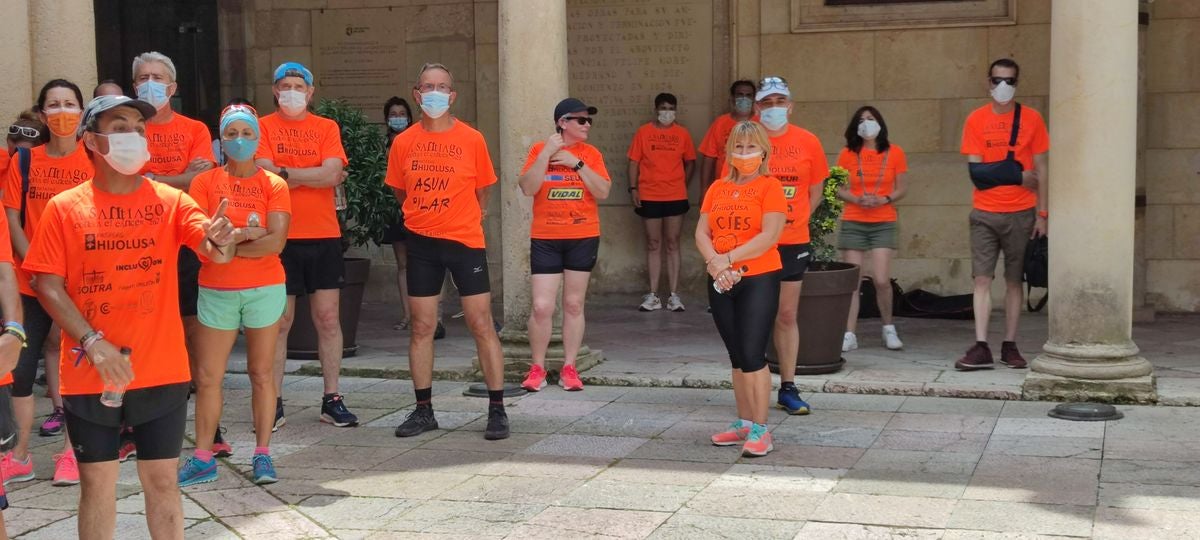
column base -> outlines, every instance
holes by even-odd
[[[510,330],[506,327],[498,334],[502,343],[505,380],[523,380],[533,362],[527,330]],[[557,378],[557,373],[562,369],[565,359],[561,333],[555,332],[551,337],[544,368]],[[582,344],[576,358],[576,368],[580,373],[595,366],[604,361],[602,351],[590,349],[586,344]],[[478,361],[476,357],[475,364],[478,370]]]
[[[1042,372],[1030,372],[1022,384],[1022,399],[1029,400],[1095,402],[1133,404],[1148,404],[1157,402],[1158,398],[1156,390],[1155,378],[1153,374],[1133,377],[1114,379],[1087,379],[1073,377],[1069,378]]]

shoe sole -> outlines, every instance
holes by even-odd
[[[547,380],[543,379],[539,385],[535,387],[526,386],[522,385],[523,389],[529,392],[538,392],[542,389],[548,386]]]
[[[812,412],[809,408],[795,409],[796,410],[790,409],[780,404],[776,404],[776,408],[777,408],[786,412],[790,415],[808,415]]]
[[[975,365],[963,364],[956,362],[955,366],[956,370],[961,371],[976,371],[983,370],[994,369],[994,364],[982,365]]]
[[[668,308],[668,311],[673,312],[682,312],[686,311],[684,307],[680,307],[678,308]]]
[[[485,432],[484,436],[485,440],[493,441],[496,440],[501,440],[509,438],[510,434],[509,432],[499,433],[487,433]]]
[[[273,433],[278,431],[282,427],[287,424],[286,417],[281,417],[277,419],[273,425],[272,430]]]
[[[559,385],[566,391],[572,392],[579,391],[583,390],[582,382],[579,387],[567,387],[566,383],[560,379]]]
[[[253,483],[257,485],[263,485],[277,483],[278,479],[275,477],[263,477],[259,478],[253,479]]]
[[[133,452],[118,460],[120,464],[121,463],[125,462],[131,459],[136,459],[136,452]]]
[[[231,457],[233,454],[231,449],[230,451],[226,451],[214,452],[213,455],[214,457],[223,458]]]
[[[404,438],[417,436],[423,433],[439,429],[438,423],[436,421],[430,425],[423,428],[419,431],[415,433],[409,434],[402,434],[398,432],[395,432],[394,435],[399,438]]]
[[[734,446],[744,441],[741,440],[733,442],[718,442],[710,440],[713,446],[724,447]]]
[[[358,425],[358,421],[356,420],[349,422],[336,422],[330,415],[322,413],[320,416],[320,422],[331,424],[335,427],[355,427]]]
[[[60,487],[64,487],[77,485],[81,482],[78,480],[52,480],[52,486]]]
[[[650,312],[659,310],[663,309],[661,306],[652,308],[647,308],[640,306],[638,307],[639,311],[644,312]]]
[[[51,431],[39,430],[39,436],[44,437],[50,437],[62,435],[63,431],[60,427],[60,429],[56,431]]]
[[[8,477],[4,479],[3,484],[5,487],[11,483],[19,483],[31,481],[35,479],[35,475],[32,471],[26,475],[19,476]]]
[[[202,484],[215,482],[219,478],[215,475],[211,478],[200,479],[188,481],[187,483],[180,483],[179,486],[181,488],[189,487]]]
[[[756,452],[743,447],[742,455],[750,457],[761,457],[765,456],[770,453],[773,449],[773,442],[767,446],[765,451],[760,452]]]
[[[842,347],[842,352],[850,352],[858,349],[857,345],[854,346],[849,348]]]
[[[1028,368],[1028,364],[1017,366],[1007,363],[1001,362],[1002,364],[1011,369],[1026,369]]]

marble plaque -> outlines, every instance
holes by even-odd
[[[933,28],[963,26],[1016,25],[1016,0],[930,0],[924,1],[894,0],[790,0],[792,33],[913,28]]]
[[[412,85],[405,81],[405,19],[403,9],[374,9],[328,9],[311,11],[313,42],[312,41],[313,68],[318,98],[343,99],[361,108],[371,122],[382,122],[382,104],[391,96]]]
[[[635,0],[567,0],[570,94],[599,109],[588,141],[602,151],[613,182],[613,194],[605,204],[627,204],[627,152],[634,133],[639,126],[654,119],[653,98],[660,92],[674,93],[679,101],[678,122],[689,130],[697,146],[715,113],[712,102],[713,3],[707,0],[673,0],[650,2]],[[553,133],[552,104],[547,104],[546,135]]]

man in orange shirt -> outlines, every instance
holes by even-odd
[[[824,181],[828,174],[827,158],[819,139],[812,133],[788,122],[793,106],[787,81],[780,77],[767,77],[760,83],[756,98],[756,109],[761,123],[769,135],[771,144],[770,173],[782,183],[787,201],[787,213],[785,227],[779,238],[778,248],[783,266],[781,277],[780,296],[774,331],[774,340],[779,364],[780,384],[777,405],[791,414],[808,414],[809,406],[800,396],[794,382],[796,362],[799,348],[799,332],[796,319],[803,276],[811,260],[809,223],[811,210],[821,203]]]
[[[338,389],[343,343],[340,315],[340,290],[344,284],[344,267],[340,230],[335,207],[335,190],[345,179],[344,167],[348,162],[341,142],[339,126],[333,121],[310,113],[307,108],[314,93],[312,72],[297,62],[287,62],[277,67],[274,73],[274,93],[279,106],[277,111],[262,118],[256,160],[260,167],[283,178],[289,185],[294,219],[290,225],[287,244],[280,256],[286,273],[287,308],[281,321],[276,353],[277,406],[275,428],[284,425],[282,385],[288,335],[294,317],[296,296],[308,295],[312,321],[318,335],[318,351],[324,382],[320,420],[338,427],[352,427],[358,424],[358,418],[348,410]]]
[[[728,172],[725,165],[725,146],[730,133],[737,122],[753,118],[756,88],[754,83],[748,80],[737,80],[730,86],[730,97],[731,111],[716,118],[702,139],[699,148],[701,156],[700,171],[701,188],[706,191],[708,187],[715,179],[725,177]]]
[[[26,341],[25,333],[22,323],[23,311],[14,268],[14,262],[6,217],[0,212],[0,313],[4,318],[3,329],[0,333],[0,412],[12,416],[11,390],[13,382],[12,370],[16,367],[20,353]],[[7,538],[2,510],[7,509],[9,504],[1,481],[0,484],[0,538]],[[0,437],[15,438],[18,434],[0,433]]]
[[[67,427],[79,464],[81,483],[78,530],[79,538],[111,538],[115,529],[115,506],[121,424],[131,425],[139,459],[136,465],[144,487],[147,525],[154,538],[183,538],[182,500],[175,480],[186,420],[190,376],[178,303],[176,260],[179,247],[186,244],[213,262],[228,262],[235,254],[234,229],[219,207],[210,220],[188,195],[138,174],[150,157],[144,132],[145,120],[157,112],[151,104],[125,97],[102,96],[87,104],[80,121],[79,134],[92,155],[95,177],[50,199],[22,267],[35,275],[38,298],[62,331],[60,383],[67,415]],[[100,401],[102,391],[121,393],[118,403]]]
[[[991,286],[1000,251],[1004,253],[1005,283],[1005,334],[1001,349],[1001,362],[1012,368],[1025,368],[1028,364],[1019,352],[1015,342],[1023,296],[1022,286],[1025,249],[1030,239],[1045,235],[1048,217],[1047,196],[1049,138],[1045,123],[1038,111],[1014,102],[1020,67],[1014,60],[1005,58],[994,61],[989,69],[988,83],[993,102],[977,109],[968,116],[963,129],[961,153],[967,155],[968,163],[993,163],[1012,158],[1021,164],[1021,185],[1000,185],[986,189],[974,189],[973,208],[969,217],[974,285],[974,313],[976,342],[954,366],[960,370],[990,369],[994,366],[992,354],[987,342],[991,303]],[[1016,144],[1010,147],[1013,125],[1018,123]]]
[[[501,345],[492,319],[490,285],[483,227],[490,187],[497,179],[485,140],[479,132],[455,118],[447,112],[456,99],[451,72],[442,64],[424,64],[411,96],[422,108],[422,120],[395,137],[389,154],[386,181],[402,206],[408,235],[408,281],[411,315],[409,360],[416,400],[415,410],[395,429],[396,437],[408,437],[439,428],[431,405],[435,331],[439,299],[445,274],[449,271],[460,294],[466,322],[474,338],[489,395],[488,420],[484,435],[489,441],[509,437],[509,425],[503,402],[503,362]]]
[[[662,309],[662,303],[657,294],[662,265],[661,246],[665,243],[670,293],[667,303],[668,311],[684,311],[684,306],[677,293],[680,259],[679,242],[683,218],[689,209],[687,186],[692,176],[696,156],[690,134],[685,128],[676,123],[677,97],[669,93],[660,93],[654,98],[656,120],[638,128],[627,154],[630,161],[628,169],[629,189],[636,213],[643,218],[646,234],[650,292],[644,296],[639,311],[652,311]]]

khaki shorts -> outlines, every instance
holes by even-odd
[[[1026,248],[1035,225],[1036,211],[1032,208],[1024,211],[1004,213],[990,212],[972,209],[969,219],[973,277],[984,276],[993,277],[999,254],[1002,250],[1004,254],[1005,280],[1011,282],[1021,282],[1023,278],[1023,266]]]
[[[898,231],[897,222],[893,221],[887,222],[868,222],[842,221],[838,239],[838,248],[845,250],[855,250],[868,251],[879,248],[896,249],[898,244]]]

